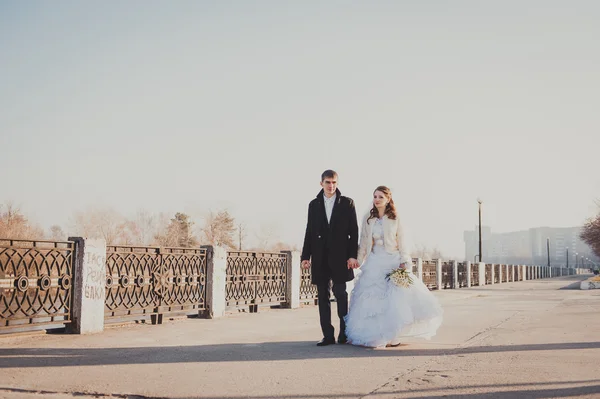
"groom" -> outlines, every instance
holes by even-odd
[[[312,283],[317,285],[320,322],[323,334],[323,338],[316,346],[324,346],[336,343],[334,333],[334,328],[331,323],[330,281],[332,281],[333,293],[337,302],[337,310],[340,321],[340,331],[338,337],[338,343],[342,344],[347,342],[344,318],[348,311],[348,295],[346,291],[346,282],[354,279],[353,269],[360,267],[357,261],[358,241],[358,227],[355,207],[352,199],[342,196],[337,187],[338,174],[332,170],[326,170],[321,177],[322,190],[309,204],[307,225],[302,253],[302,267],[306,269],[311,267]]]

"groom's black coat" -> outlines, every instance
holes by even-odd
[[[358,226],[355,207],[353,200],[347,197],[342,196],[339,190],[336,191],[337,195],[329,224],[327,220],[323,196],[323,190],[321,190],[315,199],[310,202],[308,210],[308,218],[301,260],[311,260],[312,284],[326,284],[330,279],[337,283],[343,283],[354,279],[354,273],[352,269],[348,269],[347,264],[348,259],[357,257],[358,247]]]

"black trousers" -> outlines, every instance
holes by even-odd
[[[322,283],[317,285],[318,295],[318,305],[320,318],[320,322],[324,338],[334,338],[334,328],[331,323],[331,314],[330,287],[329,282],[324,284]],[[336,283],[334,282],[332,286],[334,295],[336,299],[338,316],[340,320],[340,335],[345,335],[345,323],[344,318],[348,312],[348,295],[346,291],[346,283]]]

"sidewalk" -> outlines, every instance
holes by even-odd
[[[323,398],[379,398],[456,397],[476,398],[553,397],[548,390],[557,390],[557,397],[600,397],[600,379],[597,375],[597,360],[600,356],[600,318],[590,317],[590,312],[600,312],[600,292],[573,289],[586,275],[435,292],[445,308],[445,322],[434,340],[407,342],[398,348],[378,350],[342,345],[315,347],[320,337],[317,310],[315,306],[292,310],[278,309],[261,311],[257,314],[230,314],[222,319],[177,319],[158,326],[139,324],[108,328],[104,333],[90,336],[60,335],[36,335],[0,338],[0,398],[72,398],[71,393],[92,397],[147,398]]]

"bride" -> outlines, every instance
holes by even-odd
[[[412,260],[403,245],[402,228],[395,208],[390,189],[384,186],[378,186],[373,195],[373,207],[362,223],[358,256],[361,271],[351,295],[349,312],[346,318],[346,336],[353,345],[372,347],[399,346],[403,337],[416,337],[429,339],[435,335],[443,319],[443,310],[436,298],[421,281],[412,274]],[[401,287],[386,279],[386,275],[400,266],[409,271],[413,282],[408,288]]]

